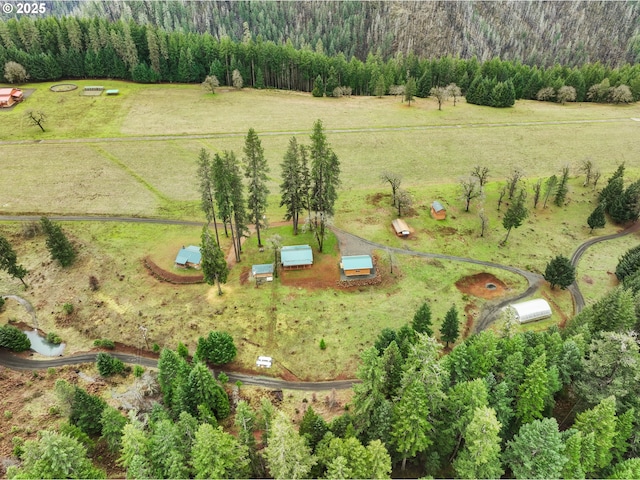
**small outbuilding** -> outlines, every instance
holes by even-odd
[[[370,255],[356,255],[352,256],[342,256],[340,266],[343,271],[345,276],[349,277],[354,276],[366,276],[371,274],[373,267],[372,259]]]
[[[392,225],[397,236],[402,237],[406,237],[410,235],[410,231],[408,226],[406,222],[404,220],[400,219],[395,219],[392,221]]]
[[[310,268],[313,263],[313,255],[311,247],[308,245],[295,245],[293,246],[282,246],[280,254],[281,262],[283,269],[299,269]]]
[[[7,108],[11,107],[15,104],[21,102],[23,99],[23,93],[20,89],[12,88],[0,88],[0,108]]]
[[[511,308],[514,313],[517,320],[522,324],[550,317],[552,314],[551,308],[547,301],[543,299],[537,299],[515,304],[511,304],[508,308]]]
[[[185,247],[183,246],[178,253],[176,257],[175,262],[176,267],[183,268],[194,268],[199,269],[201,262],[201,254],[199,246],[191,246]]]
[[[437,200],[432,202],[430,211],[433,218],[437,220],[442,220],[446,219],[446,211],[442,204]]]
[[[258,282],[269,282],[273,281],[274,266],[272,262],[271,264],[262,264],[252,265],[252,269],[251,274],[254,279]]]

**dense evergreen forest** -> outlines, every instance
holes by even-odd
[[[546,68],[496,58],[483,62],[474,57],[467,59],[450,55],[434,59],[399,52],[386,61],[381,55],[369,53],[364,61],[341,53],[334,56],[328,55],[322,47],[296,49],[291,41],[281,44],[253,36],[248,27],[242,40],[237,42],[228,37],[217,39],[209,33],[200,34],[171,31],[131,21],[110,22],[102,18],[51,17],[38,19],[23,17],[0,22],[0,66],[12,61],[25,67],[30,79],[34,81],[56,80],[62,78],[116,78],[145,83],[162,82],[202,82],[207,75],[215,75],[222,85],[234,85],[233,74],[236,69],[244,86],[312,91],[319,76],[328,95],[332,95],[333,87],[347,86],[354,95],[384,94],[393,91],[393,86],[406,84],[411,77],[416,81],[415,95],[422,97],[428,96],[432,87],[444,87],[455,82],[466,94],[469,87],[474,87],[473,103],[492,104],[482,98],[498,85],[501,90],[508,90],[517,99],[533,99],[545,86],[559,90],[563,85],[575,88],[576,101],[608,101],[608,95],[588,96],[589,89],[605,81],[604,90],[624,85],[629,87],[634,100],[640,99],[640,64],[611,68],[601,63],[585,64],[574,68],[558,65]],[[478,84],[486,94],[477,94]]]
[[[572,66],[599,61],[612,67],[637,62],[640,57],[640,7],[637,2],[578,1],[564,2],[430,1],[288,1],[284,2],[234,1],[165,1],[145,0],[126,2],[98,1],[54,2],[53,13],[105,18],[110,21],[123,20],[162,27],[167,31],[209,33],[218,39],[228,36],[232,41],[241,41],[245,35],[244,24],[254,38],[260,35],[264,40],[282,44],[290,40],[295,48],[323,46],[324,51],[331,55],[342,53],[349,59],[353,56],[364,61],[369,53],[377,53],[385,60],[400,52],[406,55],[412,52],[422,57],[433,58],[449,55],[468,59],[475,55],[481,62],[496,57],[547,66],[557,63]]]

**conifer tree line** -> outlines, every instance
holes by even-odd
[[[225,283],[228,275],[228,267],[221,248],[218,220],[222,222],[225,235],[231,239],[236,262],[241,261],[242,238],[249,235],[249,223],[255,228],[258,247],[262,247],[261,232],[267,225],[266,218],[267,198],[269,191],[266,185],[269,169],[259,136],[251,127],[245,138],[242,161],[238,162],[234,151],[226,151],[212,155],[205,149],[201,149],[198,160],[199,189],[201,194],[201,207],[208,224],[203,228],[201,240],[202,268],[205,281],[218,286],[218,293],[222,296],[221,283]],[[339,186],[340,162],[325,136],[323,122],[319,119],[314,123],[310,145],[299,145],[296,138],[292,137],[282,163],[281,205],[286,207],[285,220],[292,220],[294,234],[298,233],[300,215],[306,215],[305,227],[313,231],[321,253],[333,212]],[[215,242],[210,231],[212,222],[215,233]],[[243,184],[241,166],[247,181]]]
[[[13,61],[23,66],[32,81],[45,81],[63,78],[112,78],[130,80],[141,83],[174,82],[190,83],[201,82],[208,76],[215,76],[220,85],[233,86],[236,70],[242,85],[257,88],[275,88],[311,92],[315,86],[321,90],[316,94],[332,96],[344,92],[356,95],[372,95],[392,93],[395,87],[415,83],[415,97],[428,97],[433,87],[446,87],[454,83],[470,102],[495,106],[510,106],[515,99],[536,99],[541,90],[547,88],[559,93],[564,86],[575,90],[574,101],[634,101],[640,99],[640,65],[625,65],[619,68],[610,68],[598,63],[588,63],[572,68],[559,65],[546,68],[496,58],[482,63],[475,57],[467,59],[449,56],[433,59],[423,58],[413,53],[396,55],[387,59],[376,53],[369,53],[364,61],[341,53],[327,55],[323,49],[295,48],[291,43],[277,44],[248,34],[242,41],[235,42],[226,37],[218,39],[207,33],[199,34],[168,31],[153,26],[121,21],[111,23],[101,18],[50,17],[35,19],[24,16],[17,20],[0,21],[0,66]]]

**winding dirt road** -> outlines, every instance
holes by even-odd
[[[485,304],[476,322],[475,332],[485,330],[495,319],[503,307],[510,303],[527,297],[535,293],[544,280],[541,275],[515,267],[481,260],[435,253],[421,252],[378,244],[340,229],[332,227],[341,245],[348,245],[351,250],[360,249],[362,253],[376,249],[388,251],[398,254],[468,263],[505,270],[522,276],[528,281],[528,288],[519,294],[497,302]],[[225,373],[232,382],[239,381],[245,384],[277,389],[286,389],[312,391],[319,391],[350,388],[359,380],[341,380],[317,382],[292,382],[268,377],[248,375],[229,371]],[[0,349],[0,366],[18,370],[31,370],[95,362],[97,353],[85,353],[45,360],[34,360],[14,355],[4,349]],[[189,225],[203,225],[200,222],[154,218],[83,216],[53,216],[49,219],[57,221],[95,221]],[[618,238],[640,231],[640,223],[637,222],[624,230],[615,234],[590,239],[579,246],[571,257],[571,264],[576,266],[587,249],[597,243]],[[136,364],[153,368],[157,367],[157,359],[142,356],[118,353],[111,354],[129,364]],[[584,306],[584,299],[575,281],[569,288],[574,300],[576,313],[580,312]],[[0,221],[38,221],[40,216],[22,216],[0,215]],[[29,303],[20,297],[13,295],[7,297],[16,299],[31,313],[35,322],[35,312]]]

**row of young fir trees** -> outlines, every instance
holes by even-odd
[[[267,185],[269,169],[260,140],[252,127],[245,138],[242,162],[238,161],[233,151],[225,151],[221,154],[215,153],[213,157],[203,148],[199,154],[198,177],[200,182],[201,206],[208,224],[203,228],[201,246],[203,273],[207,282],[218,286],[218,293],[222,294],[220,284],[227,281],[228,267],[221,248],[219,226],[219,220],[226,236],[230,235],[236,262],[241,261],[242,238],[249,235],[248,224],[254,225],[259,249],[263,247],[262,233],[266,226],[266,210],[269,191]],[[326,138],[321,119],[314,123],[310,146],[299,144],[296,137],[292,137],[282,164],[281,205],[286,207],[285,219],[293,221],[294,234],[298,233],[300,214],[308,213],[308,225],[313,231],[321,253],[330,218],[333,214],[339,183],[340,163]],[[247,184],[243,184],[240,163],[242,164]],[[215,241],[210,232],[212,223],[215,231]]]

